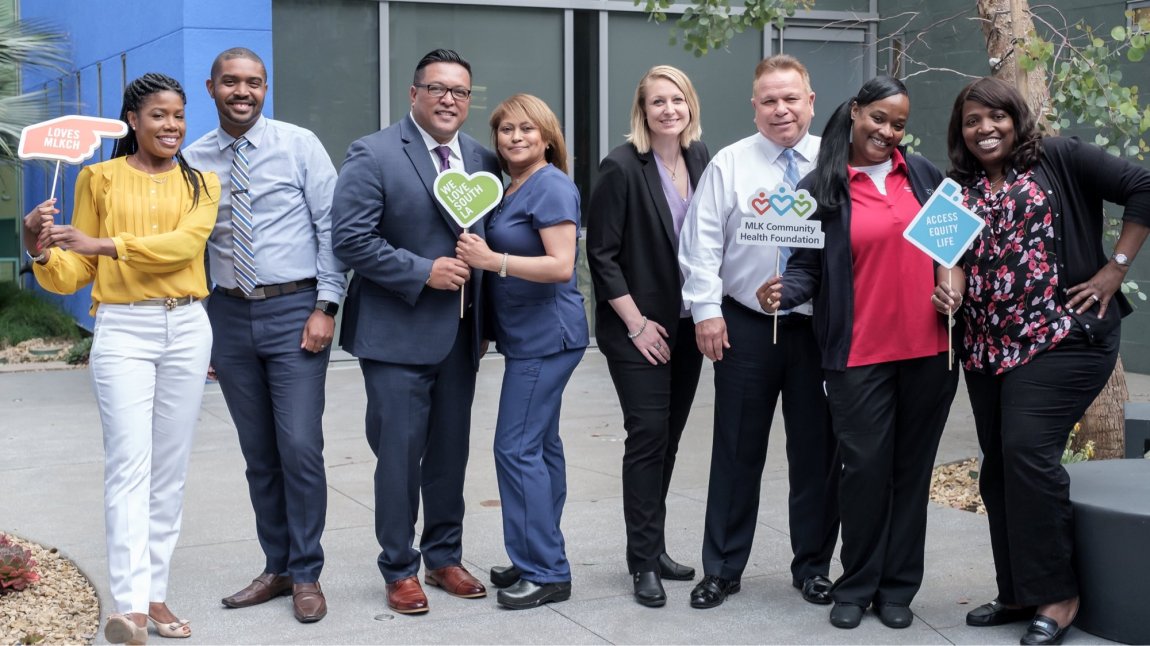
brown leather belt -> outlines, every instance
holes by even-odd
[[[310,278],[301,280],[271,285],[262,285],[255,288],[250,294],[245,294],[240,288],[225,288],[219,287],[216,289],[229,296],[251,300],[263,300],[279,296],[286,295],[316,287],[318,283],[316,278]]]
[[[177,307],[191,304],[197,302],[197,298],[193,296],[186,296],[184,297],[157,297],[128,303],[125,305],[136,306],[161,306],[168,310],[171,310]]]

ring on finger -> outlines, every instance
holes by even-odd
[[[1100,302],[1098,301],[1100,300],[1098,296],[1094,294],[1091,294],[1090,297],[1092,299],[1096,302]]]

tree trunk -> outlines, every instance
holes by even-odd
[[[1014,49],[1016,43],[1024,41],[1034,33],[1028,0],[975,0],[986,40],[990,67],[993,76],[1016,85],[1036,117],[1040,128],[1045,131],[1050,122],[1042,118],[1049,105],[1049,92],[1045,71],[1039,67],[1025,73],[1017,64],[1018,57]],[[1122,363],[1120,358],[1108,382],[1099,396],[1087,410],[1076,438],[1076,447],[1084,447],[1089,440],[1094,442],[1096,459],[1124,458],[1124,404],[1129,397]]]

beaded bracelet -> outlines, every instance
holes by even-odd
[[[648,322],[647,316],[643,316],[641,325],[637,331],[633,333],[629,332],[627,334],[628,339],[632,340],[639,336],[644,332]]]

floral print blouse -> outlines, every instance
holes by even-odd
[[[963,268],[967,277],[967,287],[962,309],[966,327],[963,339],[966,370],[998,375],[1024,364],[1037,354],[1054,347],[1069,333],[1072,320],[1061,299],[1058,266],[1055,247],[1055,221],[1046,194],[1034,180],[1032,168],[1021,175],[1011,172],[1000,190],[994,192],[985,174],[972,186],[963,187],[964,204],[984,219],[986,225],[963,259]]]

